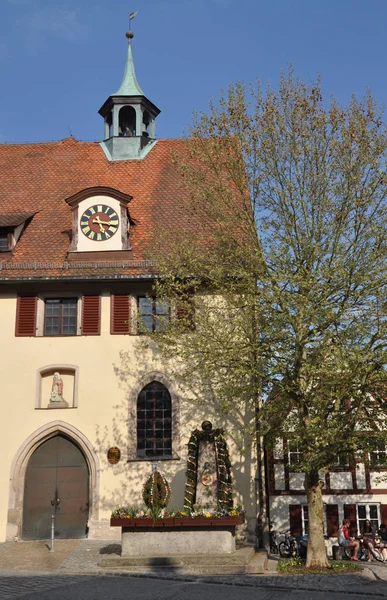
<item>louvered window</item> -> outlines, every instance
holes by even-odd
[[[45,301],[44,335],[49,336],[56,336],[77,335],[77,298],[47,298]]]
[[[16,321],[15,336],[36,336],[36,325],[37,303],[37,297],[33,296],[23,296],[17,298]]]
[[[117,295],[111,295],[111,334],[126,334],[130,333],[130,300],[128,294],[121,294]]]
[[[169,458],[172,454],[172,406],[171,397],[166,387],[161,383],[154,381],[145,387],[139,394],[137,404],[137,454],[138,458],[157,457]]]
[[[83,296],[82,301],[82,322],[81,331],[82,335],[100,335],[100,296]]]

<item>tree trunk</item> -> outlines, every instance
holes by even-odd
[[[323,519],[323,507],[322,494],[323,482],[320,480],[318,471],[314,469],[305,475],[305,484],[307,496],[308,508],[308,545],[306,567],[329,567],[329,563],[327,557],[326,547],[324,542]]]

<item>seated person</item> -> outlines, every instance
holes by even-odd
[[[384,561],[387,562],[387,530],[386,526],[383,522],[380,526],[379,530],[377,532],[377,536],[375,536],[375,546],[379,549],[383,556]]]
[[[349,547],[352,551],[352,555],[351,560],[356,561],[358,560],[357,555],[360,545],[359,541],[350,536],[349,530],[350,524],[350,520],[345,518],[343,521],[343,525],[339,530],[338,540],[339,538],[339,545],[343,547]]]
[[[361,535],[363,539],[363,543],[364,547],[368,549],[368,561],[371,562],[374,548],[375,544],[375,539],[374,541],[375,533],[372,527],[370,521],[366,518],[364,525],[361,529]]]
[[[384,544],[387,544],[387,528],[385,524],[383,523],[382,522],[378,531],[378,535],[380,536],[381,540]]]

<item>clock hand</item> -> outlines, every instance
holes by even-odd
[[[105,232],[105,228],[104,230],[103,225],[111,226],[110,225],[110,220],[109,222],[105,221],[101,221],[99,217],[96,217],[93,221],[93,223],[98,224],[100,228],[100,231],[104,233]]]

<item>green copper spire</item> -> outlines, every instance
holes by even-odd
[[[131,40],[133,37],[133,32],[129,31],[126,35],[128,39],[128,49],[127,58],[126,62],[124,75],[119,89],[113,96],[144,96],[143,92],[137,81],[135,73],[131,44]]]

